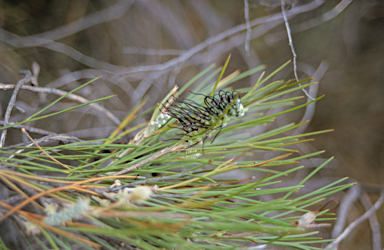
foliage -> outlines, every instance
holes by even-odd
[[[142,102],[131,110],[120,126],[108,138],[64,144],[29,147],[23,146],[1,151],[1,162],[0,177],[3,183],[25,199],[17,205],[11,206],[1,200],[1,222],[10,217],[18,222],[25,240],[30,246],[43,248],[48,243],[52,249],[71,249],[74,243],[88,249],[97,248],[114,249],[118,247],[137,247],[141,249],[198,249],[236,249],[267,244],[296,249],[320,249],[321,243],[328,241],[316,236],[317,232],[306,230],[312,222],[298,227],[297,222],[303,214],[311,212],[308,207],[349,186],[340,180],[302,195],[295,194],[306,182],[332,159],[327,160],[295,185],[280,183],[282,178],[303,168],[295,166],[301,160],[317,156],[322,152],[301,155],[290,147],[308,140],[302,138],[327,131],[285,135],[303,124],[287,124],[259,134],[252,133],[254,128],[273,123],[276,117],[305,107],[312,102],[294,106],[294,102],[302,97],[289,97],[288,94],[313,84],[308,80],[266,82],[287,64],[265,77],[263,73],[253,87],[233,90],[228,85],[262,70],[260,67],[221,79],[225,69],[213,70],[214,66],[207,68],[180,89],[176,87],[156,106],[138,115]],[[178,115],[165,115],[172,105],[177,111],[177,98],[184,95],[189,103],[202,104],[205,97],[220,93],[217,89],[234,93],[212,124],[194,134],[182,133],[176,128],[180,123]],[[225,116],[240,95],[245,115],[237,115],[225,120],[227,124],[223,126]],[[255,151],[282,152],[271,158],[255,160]],[[140,129],[127,145],[115,142],[131,132]],[[131,125],[150,111],[153,115],[147,123],[137,126]],[[235,170],[257,176],[241,180],[233,174]],[[204,76],[206,77],[193,91],[199,95],[183,92]],[[38,119],[46,119],[58,113],[41,116],[36,115],[12,126]],[[262,115],[262,111],[279,107],[290,108],[268,115]],[[215,85],[209,82],[220,72],[220,76]],[[333,215],[325,210],[316,215]],[[29,204],[34,205],[35,211],[25,207]],[[220,133],[213,142],[208,137],[216,135]],[[207,139],[203,152],[201,141]]]

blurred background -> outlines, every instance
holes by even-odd
[[[264,64],[267,74],[293,58],[283,18],[280,0],[124,0],[120,1],[100,0],[80,0],[72,1],[50,0],[0,0],[0,84],[16,84],[22,77],[17,73],[21,70],[31,69],[34,61],[40,66],[38,86],[69,91],[96,77],[102,78],[75,93],[91,101],[115,93],[115,97],[99,103],[113,114],[112,118],[90,107],[84,107],[53,118],[46,122],[36,122],[28,125],[57,133],[63,133],[84,139],[101,138],[108,136],[131,108],[144,98],[148,99],[143,110],[157,103],[176,85],[181,86],[202,70],[212,64],[223,65],[228,55],[232,55],[226,74],[239,70],[243,71]],[[317,96],[326,95],[317,104],[306,132],[333,128],[334,132],[314,136],[315,140],[305,147],[310,151],[325,149],[324,157],[336,156],[326,175],[334,177],[349,177],[358,183],[379,185],[383,183],[384,173],[384,129],[384,1],[376,0],[285,0],[285,7],[292,33],[293,42],[297,55],[297,67],[299,79],[314,77],[320,84],[310,92]],[[22,90],[18,95],[16,104],[25,110],[24,114],[12,111],[11,122],[20,121],[55,100],[57,96]],[[372,249],[375,243],[369,222],[364,222],[341,244],[340,249]],[[19,130],[9,130],[5,145],[12,145],[23,140]],[[347,218],[349,223],[364,213],[363,205],[356,203]],[[273,79],[294,79],[292,62]],[[2,118],[13,91],[0,91]],[[238,83],[239,87],[252,86],[260,74],[250,77]],[[284,118],[288,122],[299,122],[304,113],[298,113],[293,116]],[[372,203],[377,199],[381,186],[369,193]],[[58,105],[56,111],[73,105],[73,101],[67,100]],[[384,225],[384,208],[377,215],[380,225]],[[137,124],[146,121],[147,117],[141,119]],[[300,90],[296,95],[304,95]]]

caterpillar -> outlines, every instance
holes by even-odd
[[[168,105],[163,105],[164,109],[164,113],[177,120],[180,125],[178,128],[184,131],[184,135],[191,138],[192,145],[199,144],[202,140],[204,149],[204,143],[214,130],[219,130],[211,142],[212,144],[231,117],[242,117],[245,112],[243,105],[241,104],[240,93],[236,91],[231,92],[222,90],[212,96],[208,96],[203,94],[195,93],[188,89],[188,91],[195,95],[200,95],[204,97],[204,103],[200,104],[192,100],[174,96],[174,94],[172,103],[168,101]]]

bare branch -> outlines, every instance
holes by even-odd
[[[293,64],[294,74],[297,82],[299,79],[297,73],[297,55],[294,48],[292,39],[291,32],[289,24],[287,15],[285,9],[285,0],[281,0],[281,6],[282,12],[284,19],[285,24],[289,42],[289,45],[291,49],[293,56]],[[303,88],[302,89],[302,90],[306,95],[309,99],[314,100],[314,98],[310,96],[308,92]],[[298,85],[301,86],[301,84]]]
[[[381,235],[380,224],[377,216],[376,213],[372,213],[372,214],[369,218],[369,220],[372,232],[372,238],[373,250],[381,250]],[[370,207],[372,207],[372,203],[370,199],[368,194],[365,191],[361,196],[360,198],[361,202],[363,205],[365,210],[369,210]]]
[[[310,82],[316,81],[320,82],[320,80],[327,70],[329,66],[327,62],[323,61],[322,61],[317,70],[315,71],[308,65],[304,65],[307,67],[300,67],[309,77],[313,77],[315,79]],[[312,119],[313,116],[315,111],[316,102],[314,102],[306,106],[306,109],[304,115],[301,120],[300,123],[302,123],[308,120]],[[314,84],[309,87],[309,92],[310,96],[312,96],[316,97],[317,95],[318,88],[319,84]],[[308,127],[309,123],[306,123],[299,127],[295,130],[294,134],[300,134],[304,132],[307,127]],[[307,97],[307,102],[311,101],[310,97]]]
[[[382,191],[380,196],[378,200],[376,202],[369,210],[356,220],[349,225],[343,232],[343,233],[338,236],[333,242],[328,245],[327,246],[325,249],[333,249],[338,247],[339,243],[349,235],[353,229],[359,225],[362,222],[370,217],[374,212],[380,208],[384,201],[384,191]]]
[[[173,37],[175,42],[179,48],[188,48],[192,46],[197,42],[196,37],[188,30],[192,30],[191,24],[188,22],[186,22],[186,18],[179,12],[175,12],[171,15],[169,15],[169,8],[175,7],[177,9],[181,9],[183,8],[178,1],[168,1],[167,4],[162,4],[165,2],[163,1],[145,0],[137,1],[137,3],[140,7],[145,8],[145,12],[154,17],[161,24],[165,31],[169,36]]]
[[[135,90],[130,83],[126,79],[125,77],[116,75],[98,70],[94,69],[84,69],[66,74],[49,83],[44,87],[49,88],[58,88],[71,82],[77,81],[81,79],[93,79],[97,77],[101,77],[103,79],[112,83],[117,84],[125,89],[127,93],[133,93]],[[140,101],[135,95],[131,95],[131,101],[132,105]]]
[[[78,138],[73,136],[69,136],[64,134],[56,134],[52,135],[49,135],[35,140],[35,143],[33,142],[26,144],[27,145],[23,144],[19,146],[29,147],[33,146],[36,143],[39,144],[43,142],[54,141],[61,141],[65,143],[72,142],[79,142],[83,141]],[[26,149],[20,149],[11,155],[8,159],[8,160],[14,158],[18,154],[24,151]],[[14,145],[14,146],[8,148],[16,147],[20,145]]]
[[[195,46],[179,57],[170,60],[164,63],[155,65],[133,67],[117,72],[115,72],[119,75],[126,75],[143,72],[154,71],[160,71],[165,70],[187,60],[188,59],[212,45],[230,37],[245,30],[247,25],[245,24],[241,24],[225,31],[213,37],[209,38],[202,43]],[[323,4],[324,0],[320,0],[318,1],[313,1],[308,4],[295,8],[291,10],[287,13],[287,17],[291,17],[301,13],[307,12],[316,8]],[[256,19],[250,22],[251,27],[256,26],[263,23],[267,23],[280,20],[283,18],[280,14],[275,14],[273,15]]]
[[[17,110],[17,111],[21,113],[25,113],[25,110],[20,107],[16,105],[15,104],[13,108]]]
[[[134,47],[124,47],[123,49],[123,53],[132,54],[139,54],[156,56],[173,55],[181,55],[187,51],[187,50],[167,49],[153,49]]]
[[[28,90],[39,93],[48,93],[57,95],[62,96],[66,95],[68,92],[62,90],[51,88],[36,87],[30,86],[22,86],[18,88],[20,88],[24,90]],[[103,107],[95,103],[90,103],[89,106],[105,114],[115,125],[119,125],[121,122],[115,115]],[[90,102],[90,101],[80,96],[74,94],[70,94],[64,97],[81,103],[85,103]],[[8,85],[0,83],[0,90],[6,90],[15,88],[15,85]]]
[[[292,27],[292,32],[295,33],[301,32],[317,26],[323,24],[323,23],[332,19],[345,10],[353,0],[342,0],[340,3],[331,10],[327,12],[320,16],[299,24]],[[280,31],[273,34],[269,34],[266,38],[267,43],[274,43],[278,41],[286,38],[286,32]]]
[[[25,128],[28,132],[35,133],[43,135],[57,135],[56,133],[45,130],[32,127],[28,126],[20,125],[15,125],[12,124],[14,123],[9,123],[6,125],[14,125],[12,127],[12,128],[16,128],[18,129]],[[0,125],[5,126],[5,122],[4,121],[0,121]]]
[[[17,84],[14,86],[14,90],[10,100],[5,114],[4,121],[4,126],[7,126],[10,118],[11,113],[15,105],[16,97],[19,90],[23,85],[31,81],[33,77],[30,71],[29,70],[27,71],[23,71],[24,75],[25,75],[23,79],[19,80]],[[1,149],[4,145],[7,133],[7,129],[4,129],[1,134],[0,143],[0,147]]]
[[[81,53],[73,48],[67,45],[48,39],[32,37],[28,37],[24,39],[14,34],[4,30],[0,28],[0,40],[12,46],[17,48],[30,47],[42,47],[58,52],[62,53],[73,59],[90,67],[104,70],[108,72],[112,72],[119,71],[126,68],[114,65],[113,65],[106,62],[100,61],[93,58],[85,55]]]
[[[183,62],[212,45],[230,37],[247,29],[247,24],[241,24],[225,31],[213,37],[209,38],[203,42],[191,48],[185,53],[178,57],[161,64],[126,68],[110,64],[106,62],[99,61],[91,57],[82,54],[78,51],[67,45],[55,42],[49,39],[33,37],[22,38],[4,30],[0,29],[0,40],[1,40],[15,47],[31,47],[38,46],[47,48],[64,54],[88,66],[119,75],[132,75],[144,72],[153,71],[161,71],[168,70],[172,67]],[[314,1],[291,10],[286,13],[286,17],[291,17],[301,13],[307,12],[320,6],[325,0],[320,0],[318,1]],[[282,16],[278,14],[273,15],[256,19],[250,22],[251,27],[270,22],[281,20]],[[157,77],[158,73],[151,77],[152,79]]]
[[[359,197],[361,193],[361,187],[358,183],[357,185],[352,186],[344,196],[341,201],[337,212],[338,217],[333,230],[332,234],[332,238],[335,238],[340,235],[345,225],[346,220],[349,210],[353,205],[353,204]]]
[[[251,33],[251,26],[249,18],[249,4],[248,0],[244,0],[244,14],[246,22],[246,26],[247,32],[246,32],[245,49],[246,55],[248,58],[250,54],[249,51],[249,45]]]
[[[57,40],[74,34],[91,27],[100,24],[112,21],[118,19],[124,15],[130,8],[134,1],[130,0],[121,0],[112,6],[106,9],[90,14],[85,17],[67,24],[63,26],[57,28],[53,30],[48,31],[29,37],[36,38],[41,38],[53,40]],[[26,39],[24,37],[20,39]]]

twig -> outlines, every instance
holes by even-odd
[[[297,81],[299,80],[297,73],[297,55],[294,48],[292,40],[291,32],[287,16],[285,10],[285,0],[281,0],[281,7],[284,20],[288,37],[289,43],[289,47],[290,45],[293,56],[293,60],[294,74]]]
[[[83,141],[75,137],[62,134],[54,134],[56,135],[51,135],[41,138],[35,140],[36,143],[39,144],[43,142],[54,141],[60,141],[65,142],[72,141],[79,142]],[[17,147],[19,146],[30,147],[36,144],[33,142],[28,144],[27,145],[23,144],[14,145],[10,147],[7,147],[7,149]],[[14,157],[18,154],[24,151],[26,149],[20,149],[11,155],[8,159],[10,159]]]
[[[244,15],[246,22],[246,27],[247,31],[246,31],[245,48],[246,55],[248,58],[250,54],[249,50],[249,46],[251,33],[251,26],[249,18],[249,4],[248,0],[244,0]]]
[[[115,130],[117,126],[113,125],[109,126],[102,126],[103,130],[101,132],[99,127],[95,128],[78,129],[70,131],[67,131],[66,134],[70,136],[74,136],[80,138],[93,137],[97,134],[99,138],[101,138],[108,137],[110,134],[110,132]],[[117,143],[118,143],[118,141],[114,141]]]
[[[190,57],[194,57],[193,63],[186,60],[189,59],[184,57],[185,60],[181,60],[180,64],[184,63],[184,67],[191,65],[202,64],[207,64],[207,58],[214,60],[220,56],[225,52],[235,47],[241,46],[241,44],[244,44],[244,38],[243,34],[239,33],[228,38],[230,39],[225,39],[215,46],[211,49],[200,53],[198,52]],[[266,33],[280,24],[284,20],[273,20],[275,21],[268,22],[262,25],[260,25],[252,30],[251,39],[262,35]],[[130,73],[130,75],[135,77],[149,79],[156,79],[158,78],[167,72],[167,68],[162,71],[161,70],[147,74],[143,73]]]
[[[29,82],[31,82],[32,78],[33,77],[31,72],[29,71],[30,70],[26,71],[21,72],[25,75],[23,79],[19,80],[15,86],[14,85],[14,90],[10,100],[5,114],[4,121],[4,126],[7,126],[10,118],[11,113],[15,104],[17,94],[19,90],[22,86],[23,85]],[[4,129],[2,132],[0,140],[0,148],[3,148],[7,133],[7,129]]]
[[[40,149],[46,156],[58,164],[67,169],[71,170],[71,168],[64,164],[59,161],[51,156],[36,142],[27,132],[23,127],[21,130],[29,139],[30,140],[34,143],[34,145]]]
[[[216,35],[218,31],[229,29],[235,25],[233,21],[220,14],[220,12],[215,8],[211,2],[197,0],[199,1],[190,1],[188,2],[199,16],[199,18],[202,22],[203,26],[207,29],[207,35],[210,36]],[[251,51],[247,57],[245,50],[240,53],[243,58],[248,68],[253,68],[261,64],[260,60],[255,50]],[[252,75],[249,82],[256,82],[258,78],[257,75]],[[196,56],[193,61],[196,65],[200,63],[201,59],[197,60],[198,57]],[[218,60],[210,53],[209,58],[213,61]],[[229,46],[223,46],[223,48],[228,48],[232,49],[234,45],[230,44]],[[202,52],[198,58],[202,58],[202,54],[206,54]],[[243,44],[245,39],[242,36]],[[206,60],[201,62],[207,63]],[[208,50],[211,51],[213,48]],[[250,39],[252,38],[250,35]],[[251,35],[251,33],[248,34]]]
[[[342,199],[339,206],[337,213],[338,217],[333,230],[332,234],[332,238],[335,238],[339,236],[343,229],[345,224],[349,209],[353,206],[353,204],[359,197],[361,193],[361,186],[358,184],[353,186],[349,189],[347,193]]]
[[[337,248],[340,242],[348,236],[355,227],[356,227],[362,222],[371,216],[374,212],[380,208],[384,201],[384,191],[382,191],[380,196],[378,200],[376,202],[369,210],[356,220],[349,225],[343,232],[343,233],[338,236],[333,242],[328,245],[327,246],[325,249]]]
[[[384,185],[373,184],[361,183],[360,183],[362,190],[366,191],[364,192],[373,193],[380,193],[384,191]]]
[[[20,107],[16,105],[14,105],[14,107],[12,108],[14,108],[21,113],[25,113],[25,110]]]
[[[302,67],[304,72],[310,77],[311,77],[315,78],[311,82],[315,81],[319,82],[320,80],[327,70],[329,66],[327,62],[324,61],[323,60],[315,72],[312,68],[313,67],[306,67],[306,70]],[[314,114],[315,110],[316,102],[314,102],[306,106],[306,109],[304,115],[299,123],[303,123],[308,120],[311,120]],[[318,88],[319,84],[314,84],[309,87],[309,92],[310,96],[312,96],[316,97],[317,95]],[[295,130],[294,134],[300,134],[304,132],[307,127],[308,127],[309,123],[307,122]],[[311,101],[310,97],[307,97],[307,102]]]
[[[15,123],[9,123],[6,125],[12,125],[12,128],[16,128],[19,129],[24,128],[29,132],[44,135],[57,135],[59,134],[49,131],[32,127],[28,126],[21,125],[13,125],[14,124]],[[6,126],[5,125],[4,121],[0,121],[0,125]]]
[[[377,217],[376,213],[373,213],[369,218],[369,220],[372,232],[372,238],[373,250],[381,250],[381,235],[380,224]],[[361,202],[363,205],[365,210],[368,210],[371,206],[372,208],[372,203],[367,193],[365,191],[360,197]]]
[[[142,100],[142,99],[144,95],[151,86],[154,81],[154,80],[147,79],[143,79],[136,88],[133,93],[132,96],[134,96],[140,100]],[[160,77],[156,80],[160,81],[156,83],[160,84],[158,85],[162,84],[159,82],[162,80]],[[151,98],[155,98],[157,97],[151,96]],[[165,83],[165,78],[164,81]]]
[[[327,12],[322,15],[317,17],[301,23],[292,27],[293,34],[294,33],[301,32],[317,26],[322,24],[332,19],[342,12],[343,12],[345,8],[349,6],[349,4],[354,0],[343,0],[331,10]],[[286,38],[286,30],[285,32],[281,31],[271,34],[270,33],[266,39],[267,43],[274,43],[278,41]]]
[[[130,8],[134,1],[130,0],[121,0],[112,6],[106,9],[99,11],[95,12],[77,20],[52,30],[41,33],[33,36],[20,38],[25,41],[30,37],[43,38],[47,39],[56,40],[72,35],[86,29],[96,25],[108,22],[115,20],[123,16]]]
[[[285,0],[281,0],[281,7],[284,20],[288,37],[289,43],[293,56],[293,62],[294,74],[297,82],[299,79],[297,73],[297,55],[294,48],[292,39],[290,27],[288,21],[287,15],[285,9]],[[303,88],[302,87],[302,91],[306,94],[306,96],[312,100],[314,100],[314,98],[310,96],[308,92]],[[298,85],[301,86],[301,84]]]
[[[235,34],[239,33],[246,30],[246,24],[241,24],[225,31],[213,37],[209,38],[203,42],[193,47],[179,57],[170,60],[164,63],[155,65],[145,66],[132,67],[115,73],[121,75],[125,75],[137,73],[141,72],[156,71],[160,71],[165,70],[178,64],[188,59],[212,45],[228,38]],[[290,10],[287,16],[293,16],[302,13],[307,12],[316,8],[322,4],[325,0],[320,0],[318,1],[313,1],[305,5],[303,5],[294,9]],[[266,23],[283,19],[280,14],[276,14],[270,16],[259,18],[251,21],[249,25],[254,26],[264,23]]]
[[[181,55],[187,51],[187,50],[167,49],[151,49],[135,47],[124,47],[123,49],[123,53],[130,54],[139,54],[156,56],[173,55]]]
[[[11,205],[25,198],[22,195],[18,194],[17,195],[11,196],[3,200],[3,202],[8,204]]]
[[[44,87],[49,88],[58,88],[68,83],[77,81],[81,79],[93,79],[97,77],[101,77],[102,79],[118,85],[122,87],[126,90],[126,93],[133,93],[135,89],[132,86],[128,80],[124,77],[115,75],[107,72],[94,69],[84,69],[66,74],[49,83]],[[131,101],[132,105],[137,103],[141,100],[135,96],[131,95]]]
[[[203,42],[191,48],[185,53],[178,57],[161,64],[145,66],[132,67],[128,68],[116,66],[105,62],[100,61],[82,54],[78,51],[66,45],[41,38],[30,37],[27,41],[20,40],[21,38],[7,31],[0,29],[0,40],[1,40],[16,47],[28,47],[39,46],[63,53],[84,64],[94,68],[103,69],[109,72],[115,73],[117,75],[135,75],[150,71],[163,71],[168,69],[183,62],[212,45],[225,39],[233,35],[241,32],[247,29],[247,24],[241,24],[225,31],[213,37],[209,38]],[[323,4],[324,0],[319,0],[318,1],[314,1],[291,10],[286,15],[289,17],[312,10]],[[256,19],[250,22],[251,27],[264,23],[276,21],[282,18],[280,14],[273,15]],[[157,78],[157,73],[156,75],[151,78]]]
[[[144,12],[149,14],[151,17],[156,19],[162,26],[162,27],[169,36],[173,37],[175,43],[178,48],[189,48],[193,46],[198,41],[196,37],[190,30],[194,30],[190,22],[185,22],[186,18],[179,12],[175,12],[171,15],[169,15],[169,8],[176,9],[184,9],[181,5],[180,1],[169,1],[168,4],[162,4],[166,2],[162,1],[142,0],[141,1],[136,1],[136,3],[141,6],[138,8],[144,8]]]
[[[360,198],[360,196],[363,191],[369,193],[380,193],[384,192],[384,185],[367,184],[363,183],[359,183],[359,184],[352,186],[347,193],[343,198],[340,203],[340,205],[337,213],[338,217],[333,230],[332,234],[332,238],[335,238],[339,236],[344,228],[349,209],[351,208],[353,203]]]
[[[76,144],[76,146],[93,145],[98,145],[104,143],[102,142],[86,142],[74,136],[67,135],[63,134],[54,134],[54,133],[49,135],[35,140],[38,143],[52,141],[56,140],[57,141],[61,141],[65,143],[76,142],[84,142]],[[20,143],[11,146],[5,147],[2,149],[7,150],[12,149],[18,147],[30,147],[34,144],[32,143]]]
[[[111,21],[120,18],[127,12],[134,1],[121,0],[107,9],[93,13],[85,17],[55,29],[42,33],[33,36],[21,37],[6,31],[0,29],[0,40],[1,40],[15,47],[31,47],[38,46],[47,48],[59,52],[63,53],[82,63],[91,67],[112,71],[122,69],[120,67],[109,64],[105,62],[101,62],[92,58],[82,54],[78,51],[69,46],[54,41],[71,35],[98,24]]]
[[[168,79],[168,84],[169,88],[173,88],[171,87],[176,86],[176,78],[180,72],[182,68],[184,65],[183,63],[175,67],[174,68],[171,72]]]
[[[59,96],[63,96],[67,94],[68,92],[62,90],[51,88],[37,87],[29,86],[24,86],[18,87],[24,90],[28,90],[39,93],[47,93],[54,94]],[[115,115],[103,107],[95,103],[90,103],[89,106],[105,114],[115,125],[119,125],[121,122]],[[80,96],[74,94],[70,94],[64,97],[81,103],[86,103],[90,101]],[[15,85],[11,85],[11,84],[8,85],[0,83],[0,90],[6,90],[15,88]]]
[[[108,72],[116,72],[126,69],[125,67],[118,66],[110,64],[106,62],[100,61],[93,58],[85,55],[71,47],[62,43],[56,42],[52,40],[42,38],[30,37],[25,41],[20,37],[10,32],[0,29],[0,40],[16,48],[33,47],[41,47],[49,49],[58,52],[62,53],[72,58],[77,61],[90,67],[104,70]]]

